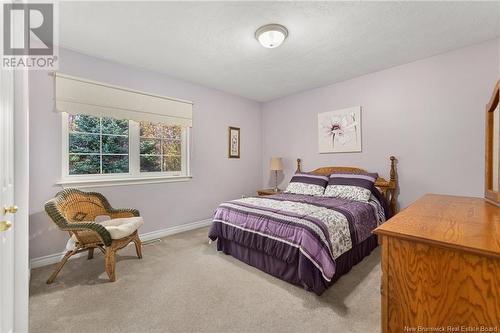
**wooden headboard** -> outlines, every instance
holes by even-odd
[[[389,181],[379,176],[376,181],[375,185],[381,192],[389,204],[390,207],[393,214],[397,212],[397,175],[395,163],[397,159],[393,156],[390,156],[390,170],[389,174],[390,178]],[[353,167],[332,167],[322,167],[314,170],[308,173],[330,176],[333,172],[354,172],[364,173],[368,172],[364,169]],[[297,161],[297,172],[302,172],[301,160],[300,157]]]

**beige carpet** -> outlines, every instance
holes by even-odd
[[[143,260],[136,259],[133,247],[124,248],[117,260],[117,282],[109,283],[104,269],[103,256],[98,254],[92,261],[81,258],[68,262],[52,286],[44,284],[54,266],[38,268],[31,272],[30,332],[277,332],[380,332],[380,297],[379,293],[380,269],[378,249],[356,266],[320,297],[268,275],[231,257],[216,251],[215,244],[207,244],[207,227],[165,238],[161,241],[143,246]]]

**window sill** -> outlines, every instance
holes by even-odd
[[[135,185],[148,184],[163,183],[178,182],[186,182],[191,180],[193,176],[189,175],[190,176],[168,176],[146,177],[136,177],[113,179],[64,179],[55,183],[58,185],[60,185],[64,188],[70,187],[79,188],[85,188],[117,186]]]

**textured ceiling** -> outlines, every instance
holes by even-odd
[[[259,101],[267,101],[301,91],[329,84],[495,38],[500,36],[500,2],[263,2],[61,2],[60,7],[60,38],[62,46],[87,54],[164,73],[182,79]],[[285,24],[289,31],[289,37],[281,47],[274,49],[264,49],[254,38],[254,32],[260,26],[269,23]]]

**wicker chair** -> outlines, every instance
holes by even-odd
[[[88,259],[92,259],[95,247],[100,249],[105,256],[105,268],[110,281],[115,281],[115,255],[116,251],[126,246],[131,242],[134,242],[138,258],[142,258],[141,243],[137,230],[128,236],[118,239],[113,239],[108,231],[103,225],[94,222],[97,216],[107,215],[112,219],[119,218],[136,217],[140,216],[138,210],[132,209],[113,209],[105,197],[99,193],[91,192],[85,192],[75,189],[65,189],[57,194],[55,198],[49,201],[45,205],[45,210],[52,220],[56,223],[60,230],[69,232],[70,236],[75,239],[75,248],[66,252],[63,258],[47,281],[48,284],[52,283],[70,257],[76,254],[84,251],[88,251]]]

